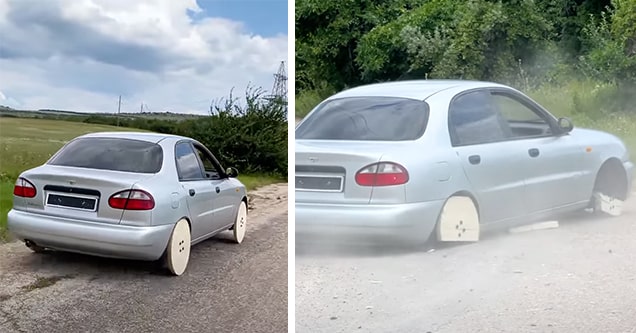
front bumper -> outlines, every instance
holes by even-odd
[[[23,211],[11,210],[8,214],[8,228],[11,233],[21,240],[30,240],[40,246],[64,251],[80,253],[105,257],[151,261],[159,259],[162,255],[167,245],[173,226],[169,225],[141,227],[89,222],[31,213]]]
[[[300,243],[317,241],[324,242],[340,242],[367,243],[392,242],[420,244],[425,242],[434,230],[439,215],[443,206],[444,200],[415,203],[390,205],[350,205],[299,203],[295,203],[295,228],[296,240]]]

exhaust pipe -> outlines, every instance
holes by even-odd
[[[38,245],[34,242],[28,239],[24,241],[25,245],[31,250],[36,253],[41,253],[45,252],[45,248]]]

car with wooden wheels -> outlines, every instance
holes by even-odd
[[[372,84],[345,90],[324,100],[297,125],[295,147],[295,180],[296,240],[309,241],[318,236],[344,237],[373,242],[377,239],[422,242],[432,238],[441,241],[477,241],[482,231],[499,226],[510,227],[556,214],[590,208],[596,212],[614,215],[620,214],[620,205],[629,195],[634,167],[624,143],[618,138],[605,132],[574,127],[568,118],[558,118],[522,92],[501,84],[487,82],[456,80],[421,80]]]
[[[237,179],[238,171],[234,168],[224,169],[209,149],[194,139],[180,136],[152,133],[110,132],[86,134],[67,143],[43,165],[23,172],[15,182],[13,207],[8,214],[8,227],[10,232],[36,253],[51,249],[107,257],[153,261],[161,260],[173,275],[182,275],[188,266],[191,246],[227,230],[231,230],[235,243],[241,243],[245,237],[247,217],[247,198],[245,186]]]

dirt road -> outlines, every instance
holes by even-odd
[[[524,332],[636,332],[636,199],[634,195],[626,204],[623,216],[616,218],[592,218],[587,214],[576,214],[560,221],[560,228],[516,234],[493,234],[478,243],[419,252],[390,249],[333,248],[329,249],[301,248],[296,255],[296,332]]]
[[[288,293],[287,282],[287,184],[265,187],[249,194],[254,210],[250,210],[248,230],[244,243],[238,245],[231,243],[229,234],[223,234],[193,247],[190,266],[183,276],[175,278],[160,274],[151,263],[104,259],[80,255],[58,253],[39,255],[33,254],[20,243],[0,245],[0,332],[251,332],[287,332]]]

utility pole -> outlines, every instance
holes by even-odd
[[[119,116],[121,108],[121,95],[119,95],[118,109],[117,116],[117,127],[119,127]]]
[[[143,113],[143,101],[140,106],[140,113]]]

